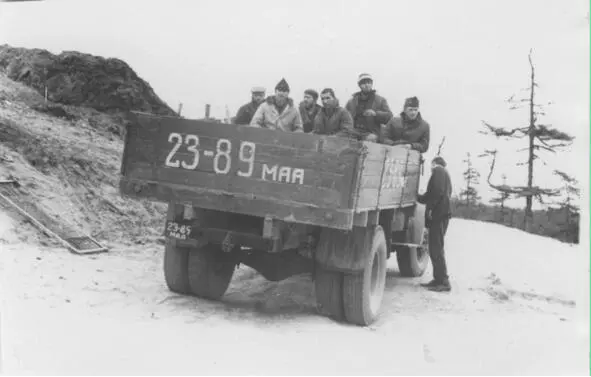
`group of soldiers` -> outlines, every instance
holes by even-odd
[[[398,145],[424,153],[428,150],[430,141],[430,125],[423,119],[419,110],[419,101],[417,97],[410,97],[405,100],[402,111],[398,116],[394,116],[385,98],[375,92],[371,75],[364,73],[359,75],[357,82],[360,90],[353,95],[344,108],[340,106],[333,89],[329,88],[323,89],[320,94],[322,106],[317,104],[318,92],[312,89],[305,90],[303,100],[297,108],[289,96],[290,88],[284,78],[275,86],[275,94],[265,98],[265,88],[259,87],[252,88],[252,101],[240,108],[231,123],[292,132],[302,132],[345,137],[391,145]],[[423,286],[435,292],[446,292],[451,291],[444,251],[444,240],[451,214],[450,203],[452,187],[445,160],[437,155],[432,161],[431,166],[432,173],[425,193],[418,196],[418,201],[426,205],[425,224],[429,231],[429,253],[433,268],[433,280]]]
[[[430,126],[421,116],[417,97],[406,98],[402,111],[398,116],[394,116],[385,98],[375,92],[371,75],[364,73],[359,76],[357,81],[360,91],[356,92],[347,103],[345,108],[341,107],[333,89],[329,88],[323,89],[320,94],[315,89],[307,89],[304,93],[304,97],[297,107],[289,96],[290,88],[284,78],[275,86],[275,94],[265,98],[266,90],[261,87],[253,87],[251,102],[242,106],[233,120],[234,124],[245,125],[294,132],[302,132],[346,137],[392,145],[404,145],[423,153],[428,150],[430,139]],[[319,95],[322,106],[317,103]]]

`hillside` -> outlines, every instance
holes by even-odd
[[[160,235],[165,207],[164,205],[125,199],[118,194],[118,176],[123,145],[120,135],[125,119],[120,114],[103,112],[88,107],[67,105],[53,102],[44,103],[44,98],[35,90],[12,80],[4,73],[0,73],[0,179],[16,177],[22,186],[9,193],[17,196],[37,218],[57,219],[59,227],[79,227],[101,241],[142,242]],[[5,192],[10,188],[6,185],[1,188]],[[9,209],[3,202],[2,207]]]

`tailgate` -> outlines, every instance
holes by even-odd
[[[128,127],[122,164],[121,192],[125,195],[159,201],[191,204],[197,207],[261,216],[269,215],[282,220],[348,229],[352,226],[353,199],[352,190],[356,177],[360,146],[360,142],[334,137],[328,137],[299,133],[292,133],[249,127],[137,113],[133,113],[131,123]]]

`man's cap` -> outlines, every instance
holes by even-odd
[[[404,105],[404,108],[410,107],[414,107],[418,108],[419,106],[419,101],[417,97],[415,96],[416,97],[412,97],[406,98]]]
[[[437,156],[433,158],[432,162],[433,162],[444,167],[446,167],[446,162],[441,156]]]
[[[304,94],[306,94],[311,96],[315,99],[313,100],[317,100],[319,95],[317,91],[313,89],[308,89],[304,91]]]
[[[357,82],[359,83],[364,80],[369,80],[373,82],[373,79],[371,75],[367,73],[361,73],[358,78]]]
[[[284,78],[282,78],[280,82],[276,85],[275,90],[277,90],[289,92],[290,90],[290,88],[288,84]]]
[[[267,90],[263,87],[259,86],[254,86],[256,87],[252,87],[251,92],[252,93],[265,93],[266,91]]]

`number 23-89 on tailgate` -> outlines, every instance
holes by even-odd
[[[202,157],[212,157],[213,169],[216,174],[229,174],[233,163],[239,164],[236,174],[241,177],[250,178],[255,172],[255,164],[256,144],[248,141],[242,141],[239,146],[237,163],[232,161],[232,142],[227,139],[221,138],[217,140],[215,151],[199,149],[199,136],[191,134],[184,136],[174,132],[169,134],[168,138],[168,142],[173,145],[171,149],[168,153],[165,160],[165,166],[173,168],[180,168],[188,170],[194,170],[204,163]],[[270,165],[263,162],[260,174],[260,179],[280,182],[304,184],[304,169],[294,168],[288,166]],[[184,145],[187,152],[179,155],[179,150]]]

